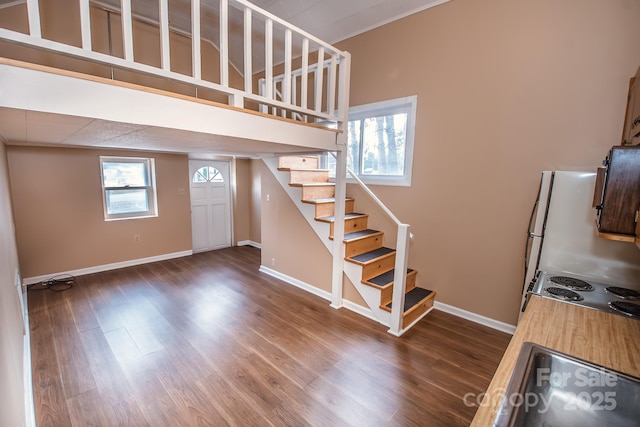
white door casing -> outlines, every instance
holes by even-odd
[[[194,253],[223,248],[231,246],[231,204],[230,181],[230,162],[226,161],[202,160],[189,160],[192,227],[192,244]]]

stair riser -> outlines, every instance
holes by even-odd
[[[358,217],[356,218],[351,218],[345,219],[344,232],[345,234],[360,231],[366,230],[368,227],[368,217]],[[333,221],[330,225],[330,238],[333,238],[334,234],[334,225]]]
[[[375,250],[382,247],[383,239],[383,235],[375,235],[354,241],[346,243],[345,248],[345,256],[348,257],[356,255]]]
[[[403,315],[402,328],[406,328],[408,326],[433,306],[435,298],[435,292],[429,296],[429,298],[421,302]]]
[[[319,182],[329,182],[329,172],[325,170],[290,170],[290,184],[302,183]]]
[[[278,159],[278,169],[318,169],[318,157],[298,156],[283,156]]]
[[[395,264],[395,252],[391,255],[381,259],[376,262],[365,265],[362,270],[362,279],[367,280],[384,273],[394,268]]]
[[[325,198],[334,197],[335,191],[335,187],[331,185],[326,186],[302,187],[302,200],[307,200],[319,198]]]
[[[335,203],[322,203],[316,205],[315,217],[318,218],[330,216],[333,216],[335,212]],[[345,213],[350,213],[354,212],[354,200],[347,200],[345,203]]]
[[[393,285],[385,288],[381,291],[381,307],[385,307],[389,303],[392,301],[393,289]],[[410,291],[415,288],[416,280],[417,275],[415,271],[407,275],[405,293]]]

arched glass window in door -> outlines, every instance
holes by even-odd
[[[215,168],[210,166],[200,167],[193,176],[192,181],[194,183],[219,182],[224,182],[222,174]]]

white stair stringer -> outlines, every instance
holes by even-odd
[[[333,242],[329,237],[329,224],[315,220],[315,209],[314,205],[302,202],[301,191],[299,187],[293,187],[289,185],[289,179],[288,174],[278,170],[278,156],[260,156],[265,164],[296,206],[311,227],[330,253],[333,254]],[[362,271],[362,266],[348,262],[343,262],[344,270],[345,274],[353,284],[368,306],[369,312],[367,317],[374,319],[378,322],[388,327],[390,326],[390,313],[380,308],[381,291],[370,286],[365,285],[361,283]]]
[[[381,291],[371,286],[366,285],[361,282],[362,272],[362,266],[349,262],[344,262],[344,272],[366,303],[374,319],[385,326],[390,327],[391,317],[391,313],[380,308]]]

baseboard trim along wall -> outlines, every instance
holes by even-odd
[[[443,303],[435,301],[433,308],[497,330],[513,335],[516,327],[512,325],[499,321]],[[314,286],[269,268],[261,265],[259,270],[262,272],[320,297],[331,302],[331,294]],[[346,308],[372,320],[379,322],[373,315],[369,309],[344,299],[343,306]]]
[[[149,263],[188,256],[193,254],[192,250],[178,252],[172,253],[137,259],[102,265],[67,271],[32,277],[24,279],[24,283],[28,285],[39,283],[56,276],[66,274],[75,276],[79,276],[112,270]]]
[[[242,241],[238,241],[237,243],[237,246],[251,246],[256,248],[261,249],[261,243],[256,242],[251,240],[246,240]]]
[[[494,329],[513,335],[517,326],[512,325],[493,319],[468,311],[437,301],[435,301],[434,306],[435,309],[451,314]]]
[[[262,272],[306,291],[322,298],[330,302],[332,295],[328,292],[309,284],[282,273],[261,265],[259,269]],[[375,321],[379,322],[373,315],[371,311],[367,308],[347,300],[343,300],[343,306],[349,310]]]

